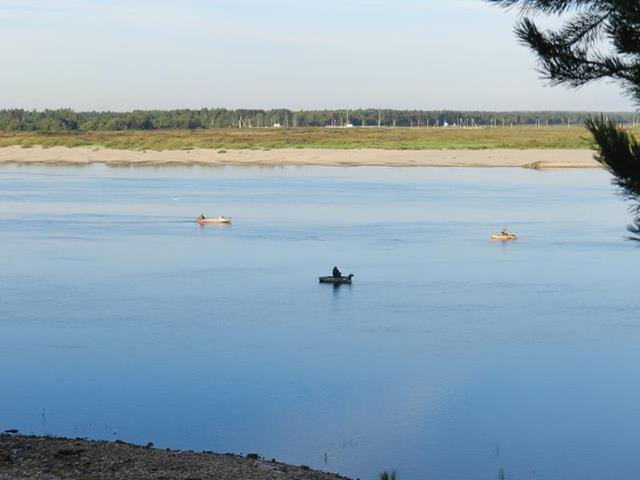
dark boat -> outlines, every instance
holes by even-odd
[[[352,280],[353,274],[349,274],[348,276],[342,276],[338,277],[330,276],[323,276],[319,277],[319,282],[321,283],[340,284],[351,284]]]

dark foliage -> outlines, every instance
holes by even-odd
[[[525,15],[539,13],[555,15],[573,13],[572,17],[567,20],[562,27],[555,31],[542,31],[530,17],[524,17],[516,27],[516,33],[522,42],[537,53],[542,74],[553,84],[564,84],[574,87],[579,87],[593,81],[603,79],[613,79],[619,81],[636,102],[640,104],[640,2],[636,0],[485,0],[506,7],[519,7]]]
[[[627,228],[637,237],[630,237],[635,240],[640,240],[640,146],[636,139],[623,130],[618,128],[610,121],[604,118],[590,120],[586,122],[587,129],[591,132],[599,148],[596,158],[614,176],[613,183],[619,187],[622,194],[635,202],[631,210],[635,213],[634,224]]]
[[[640,105],[640,0],[484,0],[508,8],[520,8],[523,14],[572,15],[559,30],[543,32],[532,19],[525,16],[516,26],[515,31],[520,40],[537,54],[541,72],[553,84],[562,84],[577,88],[593,81],[607,79],[619,82],[635,103]],[[634,224],[628,229],[637,236],[640,232],[640,151],[637,140],[610,120],[601,117],[588,120],[586,126],[593,136],[598,150],[597,158],[614,176],[614,183],[620,187],[624,195],[637,202],[633,209],[636,215]]]
[[[198,129],[221,128],[271,127],[278,123],[283,127],[313,127],[344,126],[347,122],[357,126],[374,126],[421,127],[447,124],[486,125],[525,125],[538,123],[553,125],[568,124],[575,125],[585,120],[590,114],[586,112],[486,112],[460,111],[437,111],[373,109],[305,111],[293,111],[284,109],[268,110],[245,110],[206,109],[190,110],[111,112],[78,112],[68,109],[29,111],[20,109],[0,110],[0,131],[27,131],[51,133],[81,131],[89,132],[97,131],[152,130],[177,129],[191,130]],[[630,123],[635,115],[627,113],[611,113],[609,117],[620,123]]]

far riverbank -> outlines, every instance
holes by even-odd
[[[408,166],[431,167],[510,167],[533,168],[600,168],[592,150],[576,149],[532,149],[522,150],[500,149],[466,150],[416,150],[299,148],[266,150],[246,149],[221,150],[198,148],[183,150],[131,150],[90,147],[77,147],[73,148],[57,146],[49,148],[11,146],[0,148],[0,164],[65,164],[82,165],[99,163],[116,166],[129,165],[304,165],[331,166]]]

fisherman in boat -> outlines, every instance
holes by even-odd
[[[334,266],[332,271],[332,275],[334,278],[338,278],[342,277],[342,275],[340,271],[337,266]]]
[[[506,228],[503,228],[500,233],[501,236],[510,236],[510,235],[507,230]]]
[[[204,214],[200,214],[198,218],[199,221],[205,220],[206,216],[205,218]]]

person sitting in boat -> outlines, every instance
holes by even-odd
[[[206,216],[205,218],[204,214],[200,214],[198,218],[199,221],[204,220],[205,220]]]
[[[342,277],[342,275],[340,271],[337,266],[334,266],[332,272],[332,274],[334,278],[338,278]]]
[[[510,235],[507,230],[506,228],[503,228],[500,233],[501,236],[508,236]]]

